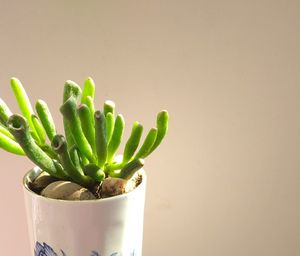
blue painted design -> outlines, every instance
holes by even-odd
[[[98,252],[94,251],[93,250],[91,256],[100,256],[100,254]]]
[[[44,243],[42,244],[38,242],[36,242],[36,244],[34,252],[34,256],[67,256],[61,249],[60,254],[57,254],[48,244]],[[90,256],[102,256],[96,251],[92,251]],[[116,253],[113,253],[109,256],[122,256],[122,254],[118,252],[114,252]],[[135,250],[134,250],[127,256],[136,256]]]
[[[64,252],[62,250],[60,255],[54,252],[54,251],[50,246],[45,243],[42,244],[38,242],[36,244],[35,252],[34,250],[35,256],[65,256],[66,256]]]

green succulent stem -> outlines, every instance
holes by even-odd
[[[81,90],[80,86],[74,82],[70,80],[67,80],[65,83],[64,87],[63,98],[63,103],[64,103],[72,96],[75,98],[76,102],[78,101],[81,96],[82,91]],[[63,117],[63,121],[65,134],[67,142],[69,148],[73,146],[75,143],[71,130],[70,125],[68,121],[65,117]]]
[[[92,119],[94,119],[94,118],[90,112],[89,108],[85,104],[81,104],[78,108],[78,114],[81,122],[81,126],[84,134],[86,138],[91,146],[93,151],[93,154],[96,155],[95,136],[95,128],[94,128]]]
[[[5,133],[0,132],[0,148],[4,149],[4,150],[14,154],[21,155],[25,155],[24,151],[23,150],[16,141],[12,140],[11,138],[4,134]]]
[[[87,96],[86,99],[86,103],[85,103],[89,109],[92,117],[94,117],[95,110],[94,101],[92,97],[91,96]],[[92,118],[92,123],[93,127],[95,125],[94,118]]]
[[[0,98],[0,121],[5,127],[6,125],[6,123],[9,118],[12,114],[12,113],[9,108],[4,101]]]
[[[114,158],[116,152],[120,145],[124,131],[125,123],[123,116],[120,113],[116,118],[116,119],[113,132],[112,137],[108,145],[108,151],[107,162],[110,163],[111,163]]]
[[[43,126],[42,125],[40,121],[36,115],[32,115],[31,118],[33,124],[35,128],[35,132],[36,131],[39,138],[40,145],[41,144],[45,144],[46,140],[46,133]]]
[[[114,121],[115,123],[114,115],[110,112],[106,114],[106,133],[107,143],[109,143],[111,139],[113,133],[114,127]]]
[[[91,97],[92,99],[94,98],[95,90],[95,84],[92,78],[91,79],[90,77],[85,80],[84,85],[82,92],[81,103],[83,104],[87,104],[87,97]]]
[[[166,110],[162,110],[164,111],[159,112],[157,116],[157,134],[156,139],[152,147],[148,153],[146,154],[148,155],[152,153],[161,143],[166,134],[168,129],[168,125],[169,115],[167,111]]]
[[[75,145],[69,150],[69,154],[72,162],[76,168],[76,169],[81,170],[79,171],[83,173],[83,166],[81,162],[80,155],[80,153],[77,147]]]
[[[67,179],[68,177],[66,173],[64,173],[62,168],[60,168],[61,166],[48,156],[36,143],[31,135],[29,129],[29,125],[27,121],[23,116],[15,114],[10,117],[7,123],[9,131],[13,134],[15,138],[29,159],[30,159],[43,170],[47,172],[51,175],[58,178],[63,179]]]
[[[105,116],[109,113],[112,113],[114,117],[115,111],[115,104],[114,102],[110,100],[106,100],[104,103],[103,111]]]
[[[52,141],[53,138],[56,134],[56,128],[54,123],[53,118],[49,109],[47,105],[44,101],[40,100],[39,99],[36,103],[35,108],[37,112],[37,114],[41,122],[50,141]]]
[[[89,164],[84,167],[84,171],[85,175],[86,175],[99,182],[102,182],[105,178],[105,172],[96,165],[94,164]]]
[[[84,186],[89,186],[93,183],[92,179],[82,174],[82,173],[79,168],[76,168],[76,167],[73,163],[69,154],[66,140],[64,136],[58,134],[53,138],[52,142],[52,146],[55,152],[57,152],[60,156],[60,160],[64,169],[68,174],[71,179],[79,184],[83,185]]]
[[[36,144],[51,158],[57,160],[59,160],[59,157],[57,153],[53,150],[51,146],[47,144],[41,144],[43,145]]]
[[[97,154],[98,164],[99,168],[102,168],[106,162],[107,158],[107,148],[106,129],[106,120],[104,114],[100,111],[96,111],[94,116],[95,122],[96,150]]]
[[[88,163],[89,165],[89,161],[83,154],[79,154],[81,155],[81,161],[83,166],[87,165]]]
[[[77,146],[82,154],[83,155],[87,157],[90,162],[94,163],[97,161],[96,160],[93,154],[93,151],[88,141],[84,135],[81,125],[80,119],[77,110],[77,104],[76,99],[72,96],[61,106],[60,110],[64,117],[67,121],[74,141]]]
[[[118,170],[121,170],[124,166],[124,164],[122,163],[116,163],[112,164],[109,164],[105,165],[105,171],[108,173]]]
[[[15,138],[14,137],[4,125],[0,124],[0,133],[1,133],[9,138],[14,141],[15,141]]]
[[[34,113],[33,109],[30,102],[29,98],[21,82],[16,78],[12,78],[11,81],[11,87],[12,89],[20,109],[23,116],[27,119],[30,129],[35,140],[39,141],[39,137],[36,131],[31,117]]]
[[[128,163],[134,154],[139,144],[142,134],[143,130],[143,127],[138,121],[134,122],[132,129],[131,134],[125,146],[125,147],[123,155],[123,164],[124,164]]]
[[[121,170],[118,175],[118,177],[124,179],[128,180],[140,169],[144,166],[144,160],[139,158],[140,159],[137,159],[133,160],[125,165]]]
[[[136,159],[141,158],[145,158],[147,156],[154,144],[157,136],[157,128],[151,128],[146,137],[144,141],[144,142],[139,150],[136,154],[134,158]]]

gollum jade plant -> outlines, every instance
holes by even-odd
[[[168,111],[161,111],[157,116],[156,127],[150,129],[139,149],[138,148],[142,137],[143,127],[139,122],[134,122],[130,136],[126,143],[122,157],[116,157],[116,153],[122,140],[125,124],[123,116],[115,113],[115,104],[111,101],[106,101],[102,110],[95,110],[94,101],[95,83],[90,77],[86,80],[82,89],[74,81],[66,81],[63,94],[63,103],[60,108],[63,118],[65,136],[57,133],[53,119],[46,103],[41,100],[37,101],[35,106],[36,114],[34,111],[27,95],[20,81],[16,78],[11,78],[11,87],[20,108],[22,115],[12,113],[4,101],[0,98],[0,147],[9,152],[19,155],[25,155],[42,170],[43,190],[41,194],[49,197],[60,198],[55,190],[67,189],[72,184],[70,189],[73,193],[77,188],[82,191],[82,187],[93,194],[90,198],[99,198],[124,193],[124,188],[137,173],[144,166],[144,159],[148,156],[159,146],[166,134],[168,127]],[[99,192],[102,187],[102,193]]]

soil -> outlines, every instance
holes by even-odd
[[[123,179],[107,177],[102,183],[97,184],[92,188],[87,189],[73,182],[69,181],[61,181],[55,178],[44,172],[42,172],[34,181],[29,184],[29,188],[34,192],[40,195],[50,198],[55,199],[68,200],[72,201],[77,200],[83,201],[84,200],[92,200],[111,197],[130,192],[140,185],[142,181],[142,175],[138,172],[128,181]]]

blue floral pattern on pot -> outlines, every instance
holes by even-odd
[[[62,249],[59,254],[54,251],[48,244],[44,243],[42,244],[38,242],[36,242],[35,250],[34,252],[34,256],[67,256],[64,252]],[[92,251],[90,256],[102,256],[96,251]],[[109,256],[121,256],[122,254],[118,252],[114,252],[116,253],[113,253]],[[127,256],[136,256],[135,251],[134,251]]]
[[[36,242],[35,250],[34,252],[35,254],[33,255],[38,256],[66,256],[64,252],[61,249],[61,254],[57,254],[50,246],[45,243],[42,244],[38,242]]]

